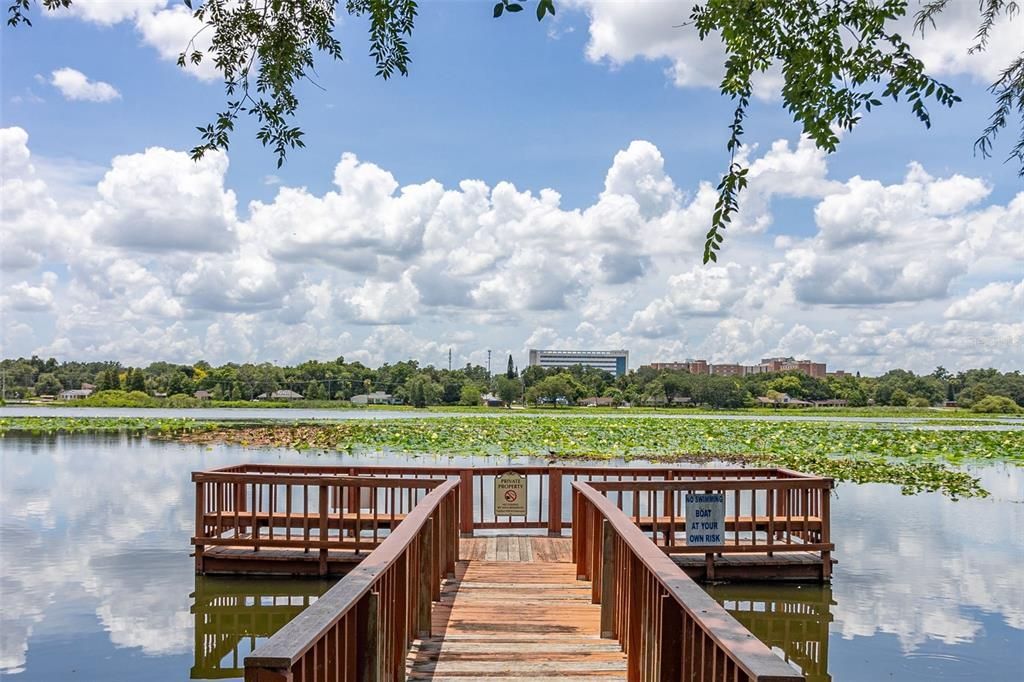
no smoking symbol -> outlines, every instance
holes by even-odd
[[[514,503],[517,498],[517,493],[513,490],[507,490],[504,494],[505,501],[509,503]]]

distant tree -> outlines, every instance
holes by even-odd
[[[910,396],[901,388],[896,388],[891,394],[889,398],[888,403],[893,406],[906,406],[909,404]]]
[[[799,378],[792,375],[788,375],[777,378],[768,384],[768,390],[774,391],[787,394],[792,397],[802,399],[804,396],[803,388]]]
[[[44,373],[39,375],[34,388],[36,396],[47,395],[55,396],[63,390],[63,387],[55,375],[51,373]]]
[[[521,386],[520,382],[514,378],[510,378],[506,376],[498,376],[495,381],[495,391],[499,398],[507,405],[513,403],[520,394]]]
[[[242,391],[239,385],[235,384],[232,388],[230,392],[230,399],[233,401],[240,401],[244,399]]]
[[[516,373],[512,355],[509,354],[507,362],[507,367],[505,375],[508,379],[516,379]]]
[[[323,383],[319,381],[312,381],[306,388],[304,396],[306,399],[313,400],[323,400],[327,399],[327,391]]]
[[[98,391],[121,390],[121,385],[119,373],[116,367],[108,367],[99,373],[97,377],[96,384]]]
[[[135,391],[146,392],[146,385],[145,376],[141,368],[135,368],[129,370],[126,380],[125,389],[129,391]]]
[[[574,383],[571,376],[566,373],[560,373],[552,376],[546,377],[530,388],[528,397],[532,396],[531,402],[537,403],[543,401],[548,402],[556,407],[560,398],[570,402],[576,401],[578,388]]]
[[[988,396],[978,401],[971,407],[972,411],[982,413],[1013,414],[1024,412],[1024,410],[1012,400],[1004,396],[996,396]]]
[[[430,405],[435,405],[439,403],[443,393],[443,388],[438,384],[432,381],[429,376],[422,374],[416,374],[409,379],[404,387],[407,396],[409,401],[413,406],[421,408]]]
[[[479,406],[482,402],[482,394],[479,385],[472,383],[466,383],[461,388],[459,404],[465,406]]]

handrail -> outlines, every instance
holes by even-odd
[[[628,680],[638,679],[642,670],[645,679],[668,680],[749,680],[759,682],[779,682],[805,679],[772,652],[683,572],[665,553],[658,548],[630,518],[599,491],[587,483],[573,482],[574,519],[573,550],[579,576],[593,581],[593,601],[602,605],[601,636],[619,638],[627,655]]]
[[[706,554],[705,572],[708,579],[715,579],[716,567],[711,558],[713,554],[762,553],[770,555],[789,552],[816,553],[820,562],[820,580],[831,579],[833,545],[830,532],[830,497],[834,479],[821,477],[770,479],[766,478],[736,479],[633,481],[589,481],[589,485],[610,500],[668,554]],[[688,544],[680,541],[688,535],[684,494],[697,491],[722,493],[725,501],[721,543],[713,546]]]
[[[776,467],[753,467],[747,468],[725,467],[635,466],[521,466],[517,465],[453,466],[361,465],[356,466],[265,463],[233,465],[205,472],[196,472],[193,477],[228,474],[253,476],[286,475],[302,478],[341,476],[357,476],[458,478],[462,483],[460,515],[460,530],[465,535],[471,535],[475,529],[527,529],[546,530],[551,536],[559,536],[572,524],[563,501],[568,499],[571,481],[584,479],[591,480],[697,480],[722,479],[748,481],[756,479],[783,480],[823,480],[811,475]],[[491,494],[491,485],[495,477],[509,471],[525,476],[529,502],[526,515],[519,517],[497,517],[487,503]]]
[[[453,572],[458,553],[457,511],[459,481],[445,481],[427,494],[381,544],[344,578],[245,659],[246,681],[305,679],[311,665],[313,675],[307,679],[388,679],[397,673],[396,665],[404,666],[405,655],[417,632],[430,632],[430,601],[440,598],[440,578]]]

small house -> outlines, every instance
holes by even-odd
[[[375,391],[368,394],[363,394],[355,395],[350,398],[350,402],[357,405],[392,405],[401,404],[401,400],[390,394],[380,391]]]
[[[71,400],[78,400],[86,398],[92,394],[93,390],[84,388],[82,389],[70,389],[61,391],[58,396],[60,400],[70,401]]]

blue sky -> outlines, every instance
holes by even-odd
[[[280,170],[243,122],[227,156],[197,167],[182,156],[196,141],[195,129],[224,104],[218,81],[181,72],[170,58],[190,33],[177,2],[157,0],[78,2],[69,17],[38,16],[32,28],[5,29],[2,51],[2,113],[5,197],[3,355],[54,354],[63,359],[288,361],[342,355],[372,363],[412,358],[440,364],[452,346],[458,361],[482,361],[488,348],[522,357],[531,345],[628,346],[638,362],[696,357],[746,362],[771,354],[811,356],[837,368],[875,372],[892,367],[1024,367],[1024,194],[1014,166],[974,157],[971,146],[991,107],[984,83],[1014,52],[1019,18],[994,37],[990,55],[964,56],[973,27],[970,9],[955,4],[935,39],[921,45],[922,58],[965,99],[955,110],[934,110],[934,126],[926,131],[902,105],[887,105],[846,136],[840,152],[827,158],[807,145],[776,98],[756,99],[747,133],[755,177],[741,225],[728,236],[724,261],[711,269],[699,263],[700,237],[708,227],[710,188],[727,162],[724,145],[731,105],[712,88],[721,67],[714,46],[700,45],[675,19],[686,3],[562,2],[556,21],[538,24],[529,13],[494,21],[485,2],[424,2],[412,43],[412,74],[386,82],[374,77],[362,20],[345,17],[338,26],[346,61],[318,65],[322,87],[302,86],[301,122],[308,142]],[[547,187],[559,193],[558,207],[539,193]],[[340,187],[336,167],[349,169]]]

